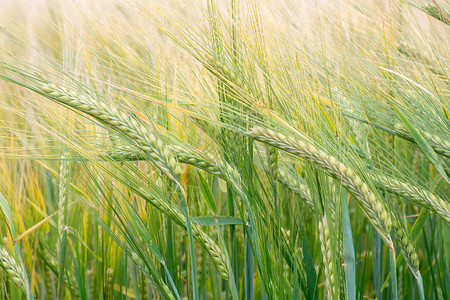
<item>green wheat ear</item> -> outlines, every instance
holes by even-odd
[[[27,290],[27,283],[26,276],[24,271],[17,261],[16,261],[6,248],[0,247],[0,264],[3,269],[6,273],[8,278],[16,285],[23,290],[25,294]]]
[[[268,130],[260,128],[254,128],[248,134],[259,141],[280,149],[297,156],[301,157],[310,162],[314,165],[321,168],[333,177],[341,182],[341,183],[349,192],[353,194],[367,213],[370,220],[384,238],[388,245],[392,246],[392,243],[388,237],[389,235],[392,223],[390,214],[381,200],[377,198],[373,192],[369,190],[369,188],[354,171],[349,168],[332,156],[328,155],[311,144],[291,137],[287,138],[285,135]]]

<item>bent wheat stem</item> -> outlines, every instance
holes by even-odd
[[[354,195],[358,202],[364,209],[369,219],[388,245],[392,248],[392,242],[389,236],[390,229],[392,224],[391,215],[383,204],[362,180],[355,172],[332,156],[328,155],[311,144],[290,137],[288,138],[283,134],[264,129],[260,127],[255,127],[248,134],[259,141],[280,149],[289,153],[311,161],[315,166],[319,167],[327,173],[341,182],[341,183],[348,191]]]

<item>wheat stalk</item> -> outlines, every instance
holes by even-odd
[[[393,246],[389,236],[390,229],[392,224],[391,215],[386,208],[381,200],[377,198],[373,192],[369,190],[369,188],[355,172],[332,156],[328,155],[311,144],[292,138],[287,138],[283,134],[264,129],[260,127],[255,127],[248,134],[259,141],[278,148],[292,154],[303,158],[312,162],[314,165],[319,167],[327,173],[341,182],[341,183],[349,192],[353,194],[368,215],[369,219],[389,246]]]
[[[147,130],[143,124],[139,125],[139,120],[131,115],[119,110],[114,106],[108,105],[103,102],[99,102],[91,98],[80,96],[75,93],[59,87],[54,84],[48,84],[40,86],[40,90],[47,96],[58,101],[83,112],[118,130],[125,135],[128,136],[139,149],[147,153],[162,169],[168,177],[177,182],[173,175],[181,173],[181,167],[176,160],[169,147],[160,139]],[[225,257],[223,253],[214,241],[210,238],[200,229],[198,225],[193,224],[192,227],[194,238],[201,243],[209,253],[220,275],[226,280],[228,280],[228,270]],[[186,228],[186,217],[172,206],[160,200],[149,195],[141,189],[137,190],[141,195],[162,212],[166,214],[180,225]]]
[[[287,138],[282,134],[258,127],[252,129],[249,133],[249,135],[262,142],[273,146],[292,154],[309,160],[316,165],[320,167],[331,176],[339,180],[344,187],[358,199],[361,206],[363,206],[370,220],[389,247],[394,248],[390,236],[390,229],[393,228],[393,236],[398,242],[408,264],[414,272],[418,271],[419,263],[415,250],[407,235],[405,230],[386,208],[382,203],[368,187],[353,171],[338,161],[333,157],[326,154],[322,151],[316,149],[313,145],[291,138]]]
[[[409,184],[387,175],[368,173],[368,177],[375,182],[377,188],[385,190],[411,200],[415,203],[432,211],[438,215],[446,221],[450,223],[450,204],[443,199],[427,191]],[[217,176],[224,178],[223,168],[215,161],[212,155],[201,155],[193,151],[186,150],[186,148],[179,146],[172,146],[171,148],[178,161],[182,163],[188,164]],[[298,176],[291,175],[288,171],[283,168],[278,167],[278,161],[274,162],[273,156],[269,159],[272,170],[279,170],[275,173],[278,181],[298,195],[313,212],[315,209],[308,186],[302,182]],[[145,160],[149,158],[144,153],[128,147],[116,148],[108,154],[114,159],[123,160]],[[233,169],[232,173],[237,173]]]

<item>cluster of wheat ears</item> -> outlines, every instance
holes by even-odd
[[[90,7],[55,1],[39,6],[40,15],[28,18],[26,27],[16,15],[4,19],[0,33],[0,205],[2,212],[0,255],[0,295],[5,299],[160,299],[450,299],[450,111],[448,70],[449,14],[445,6],[433,1],[337,1],[321,2],[210,0],[189,5],[182,1],[116,2]],[[10,8],[25,9],[14,3]]]

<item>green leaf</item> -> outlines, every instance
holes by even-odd
[[[417,145],[425,155],[429,161],[433,164],[446,181],[450,183],[450,179],[449,179],[441,162],[439,158],[423,136],[420,133],[395,105],[394,103],[391,103],[392,108],[393,108],[397,115],[416,143]]]
[[[215,215],[217,212],[217,210],[213,195],[211,188],[200,172],[197,172],[200,188],[204,199],[210,211],[212,211]]]
[[[374,240],[373,267],[374,285],[376,295],[376,299],[382,299],[382,280],[383,254],[382,249],[383,245],[381,241],[381,239],[377,231],[375,229],[373,238]]]
[[[8,230],[9,230],[11,235],[14,240],[16,239],[16,235],[14,226],[12,220],[8,203],[7,202],[3,195],[0,192],[0,205],[3,211],[3,212],[7,218],[8,222]]]
[[[418,218],[416,220],[409,234],[409,237],[412,242],[415,242],[426,223],[428,215],[429,215],[426,209],[424,208],[423,208],[420,213]]]
[[[442,235],[443,243],[443,250],[445,259],[444,259],[446,267],[449,268],[450,268],[450,227],[445,221],[441,220],[440,222]]]
[[[85,286],[84,280],[81,275],[79,269],[77,260],[77,256],[75,255],[73,247],[72,248],[72,254],[74,269],[74,271],[78,286],[80,294],[80,298],[83,299],[87,299],[86,291]]]
[[[249,237],[252,229],[249,225],[248,228],[249,233],[246,237],[245,246],[245,291],[246,299],[254,299],[254,294],[253,296],[254,291],[253,282],[253,253],[251,247],[251,243]]]
[[[58,285],[58,293],[57,299],[62,299],[64,280],[64,265],[66,253],[67,243],[67,230],[63,230],[63,233],[60,242],[59,262],[58,275],[59,280]]]
[[[391,290],[391,299],[397,300],[398,298],[397,278],[397,269],[395,255],[395,250],[393,249],[389,249],[389,260],[390,264],[391,284],[390,286]]]
[[[301,244],[303,251],[303,264],[304,264],[307,277],[308,299],[313,300],[317,300],[317,277],[314,264],[306,234],[306,232],[301,219],[300,215],[298,215],[299,221],[299,230],[301,238]]]
[[[183,188],[180,185],[179,189],[178,194],[181,199],[181,203],[182,211],[186,218],[186,226],[188,235],[190,263],[192,280],[192,294],[193,292],[192,298],[195,300],[199,300],[198,285],[195,255],[194,237],[193,236],[191,218],[189,214],[188,208],[185,196],[183,191],[179,191]]]
[[[228,253],[224,238],[221,230],[219,227],[218,219],[216,217],[215,221],[216,231],[225,256],[227,260],[227,264],[229,269],[231,270],[231,267]],[[237,288],[234,275],[233,272],[230,272],[229,287],[230,287],[232,299],[235,300],[239,299]]]
[[[418,270],[416,274],[415,274],[418,287],[419,291],[419,299],[421,300],[425,300],[424,293],[423,281],[421,275],[419,271]]]
[[[346,191],[342,188],[341,194],[341,198],[343,213],[344,246],[345,275],[347,299],[352,300],[356,300],[356,275],[355,258],[353,240],[352,236],[351,225],[349,217],[347,199],[347,195]]]

